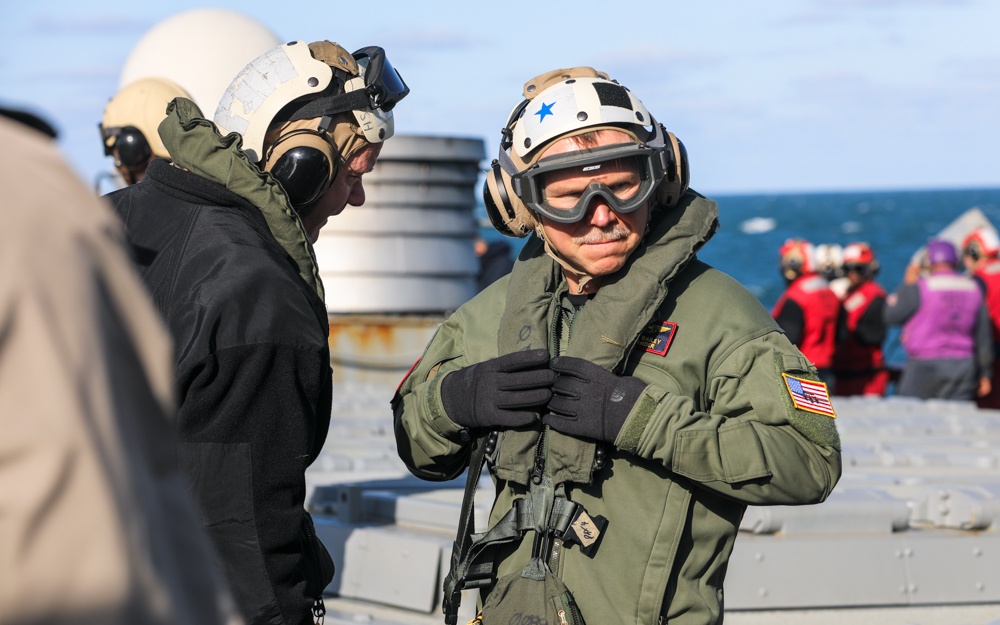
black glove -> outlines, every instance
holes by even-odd
[[[560,432],[578,437],[611,443],[615,441],[629,413],[648,384],[633,376],[618,376],[603,368],[584,359],[560,356],[551,360],[550,367],[559,375],[552,387],[552,398],[548,404],[549,413],[543,417],[543,423]]]
[[[548,351],[539,349],[512,353],[466,367],[447,374],[441,385],[441,400],[448,417],[457,424],[469,428],[488,428],[495,429],[519,427],[536,421],[538,413],[552,396],[550,388],[557,375],[548,367],[549,357]]]

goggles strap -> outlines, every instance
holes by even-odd
[[[507,152],[503,150],[501,150],[498,155],[498,161],[501,166],[508,175],[513,178],[521,173]]]
[[[289,117],[288,121],[295,121],[322,117],[355,110],[372,110],[371,100],[365,90],[359,89],[348,93],[315,99],[308,102],[297,109]]]

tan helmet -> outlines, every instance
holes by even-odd
[[[167,79],[155,77],[145,77],[127,84],[111,98],[105,108],[100,126],[105,153],[111,155],[122,129],[130,127],[137,129],[141,132],[153,155],[168,158],[169,154],[158,134],[157,128],[166,115],[166,105],[176,97],[189,97],[186,91],[178,85]]]

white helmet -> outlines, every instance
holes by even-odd
[[[637,156],[649,160],[646,167],[652,175],[650,197],[655,197],[654,206],[668,208],[676,204],[688,186],[689,176],[686,152],[682,143],[653,118],[642,103],[626,88],[589,66],[550,71],[525,83],[523,94],[525,99],[514,108],[503,131],[498,157],[487,174],[483,192],[487,212],[494,226],[504,235],[522,237],[538,229],[537,213],[547,214],[533,185],[532,173],[546,147],[556,141],[602,129],[622,131],[633,139]],[[582,151],[579,158],[592,159],[593,153]],[[570,155],[560,157],[561,162],[571,159]]]
[[[349,111],[353,112],[368,143],[379,143],[391,137],[394,131],[391,108],[410,91],[385,56],[381,48],[364,48],[351,55],[340,45],[330,42],[318,42],[307,45],[301,41],[293,41],[270,50],[247,65],[226,89],[215,113],[214,120],[221,133],[237,132],[243,137],[243,150],[253,162],[261,161],[265,134],[279,113],[292,102],[311,95],[324,95],[307,101],[310,106],[303,106],[290,115],[289,120],[319,118]],[[334,77],[339,78],[339,84],[334,83]]]
[[[235,132],[242,136],[242,149],[249,159],[271,174],[281,185],[293,206],[301,209],[316,203],[332,183],[340,164],[366,145],[385,141],[394,134],[392,107],[410,92],[380,47],[366,47],[351,54],[338,44],[324,40],[307,45],[299,40],[271,49],[247,65],[225,91],[214,116],[215,124],[223,134]]]
[[[641,102],[627,89],[605,77],[582,77],[568,79],[548,88],[532,98],[529,105],[521,114],[513,129],[510,149],[525,162],[533,162],[529,155],[556,138],[562,138],[594,126],[619,125],[630,128],[640,141],[654,140],[662,144],[662,136],[658,137],[654,120]]]

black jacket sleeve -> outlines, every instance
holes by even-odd
[[[876,297],[862,314],[858,322],[856,329],[856,334],[859,342],[866,345],[877,346],[882,344],[886,338],[887,332],[887,327],[884,318],[884,311],[886,302],[884,297]]]
[[[791,342],[796,345],[800,344],[803,337],[804,327],[804,314],[800,305],[791,299],[789,299],[784,302],[776,318],[776,321]]]
[[[981,304],[977,313],[975,328],[976,354],[976,359],[979,377],[992,378],[994,367],[994,361],[995,355],[993,350],[992,329],[992,324],[985,304]]]
[[[260,344],[221,348],[179,374],[181,459],[200,503],[204,521],[236,599],[248,623],[309,624],[313,598],[333,579],[332,561],[312,532],[311,521],[304,509],[305,487],[304,472],[324,443],[313,439],[316,431],[326,432],[325,423],[317,427],[318,420],[329,419],[332,381],[327,353],[275,344]]]
[[[902,284],[890,297],[891,301],[887,301],[883,314],[884,321],[889,325],[902,325],[919,309],[920,303],[920,292],[919,287],[915,284]]]

